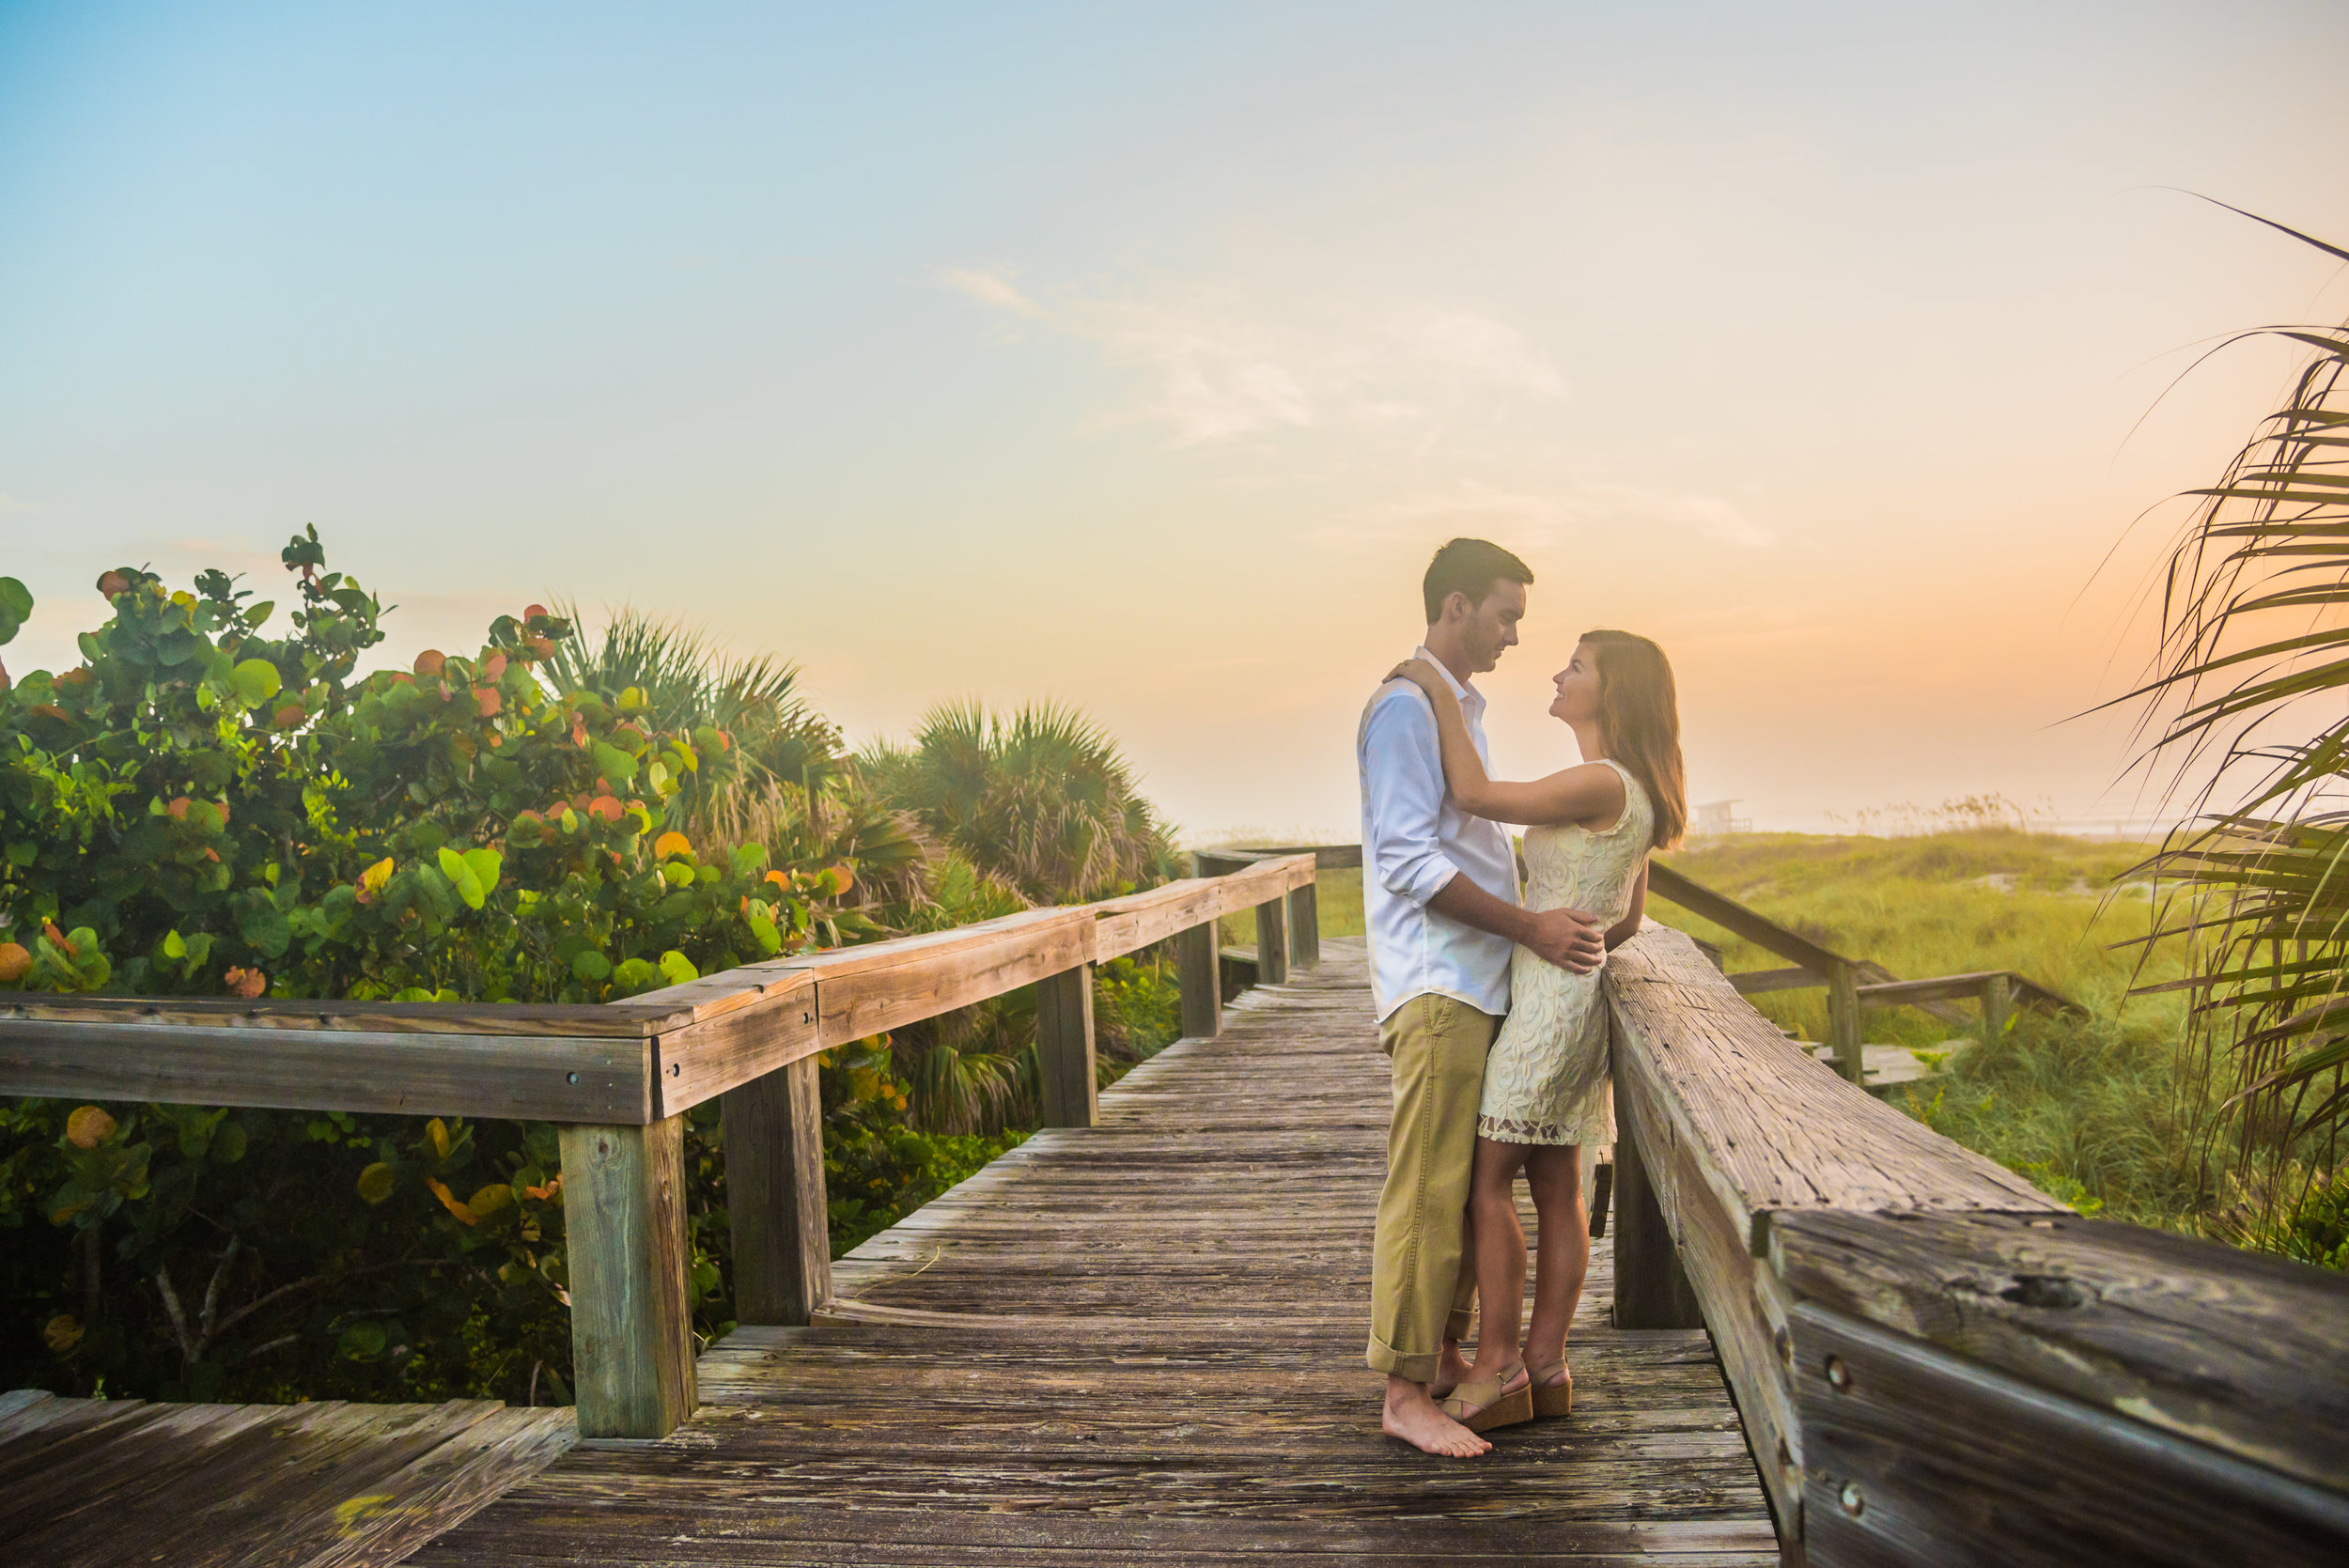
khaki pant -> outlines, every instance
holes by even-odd
[[[1380,1197],[1374,1237],[1372,1324],[1367,1358],[1370,1368],[1424,1384],[1436,1376],[1442,1340],[1465,1334],[1474,1293],[1473,1261],[1463,1242],[1485,1063],[1501,1020],[1452,997],[1423,993],[1406,1001],[1380,1025],[1380,1044],[1392,1060],[1393,1105],[1385,1183]]]

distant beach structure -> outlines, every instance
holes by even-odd
[[[1690,831],[1692,836],[1706,837],[1752,831],[1751,818],[1741,818],[1734,815],[1735,799],[1695,805]]]

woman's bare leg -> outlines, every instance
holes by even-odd
[[[1470,1374],[1477,1378],[1490,1377],[1515,1366],[1519,1357],[1519,1330],[1527,1253],[1515,1199],[1515,1181],[1529,1147],[1478,1138],[1475,1148],[1470,1194],[1473,1242],[1476,1250],[1479,1324],[1477,1350]]]
[[[1528,1180],[1538,1219],[1534,1306],[1524,1344],[1528,1365],[1547,1371],[1563,1363],[1567,1334],[1583,1288],[1590,1256],[1589,1220],[1582,1190],[1579,1147],[1564,1145],[1532,1146],[1526,1161]]]

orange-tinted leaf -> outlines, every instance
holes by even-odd
[[[477,1224],[478,1220],[472,1209],[456,1198],[446,1185],[436,1178],[426,1177],[426,1186],[452,1215],[469,1226]]]
[[[656,858],[664,859],[677,855],[692,854],[692,843],[683,833],[674,831],[661,833],[655,843],[654,851]]]
[[[22,979],[31,967],[32,956],[29,951],[20,943],[0,941],[0,984],[12,984]]]
[[[260,970],[233,965],[224,973],[224,980],[231,995],[247,1000],[258,998],[267,989],[268,976]]]
[[[110,1139],[117,1128],[117,1120],[100,1106],[86,1105],[76,1109],[68,1118],[66,1135],[68,1141],[84,1150],[94,1149]]]
[[[503,702],[502,695],[495,688],[483,687],[475,689],[474,692],[481,716],[486,718],[497,716],[502,709]]]
[[[623,808],[615,798],[607,793],[597,797],[589,802],[588,811],[608,823],[618,823],[623,814]]]
[[[445,665],[445,656],[438,650],[427,649],[418,655],[413,665],[415,675],[427,678],[438,677]]]
[[[833,878],[835,894],[844,893],[854,885],[854,874],[850,867],[845,863],[838,863],[829,869],[829,875]]]

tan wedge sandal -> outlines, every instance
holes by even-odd
[[[1533,1417],[1538,1420],[1571,1415],[1573,1401],[1573,1381],[1570,1368],[1562,1363],[1558,1368],[1530,1376],[1529,1389]],[[1553,1383],[1548,1380],[1554,1375],[1562,1380]]]
[[[1533,1396],[1530,1384],[1506,1392],[1508,1384],[1526,1372],[1521,1362],[1495,1377],[1462,1382],[1453,1394],[1439,1403],[1444,1413],[1474,1434],[1528,1421],[1534,1417]]]

